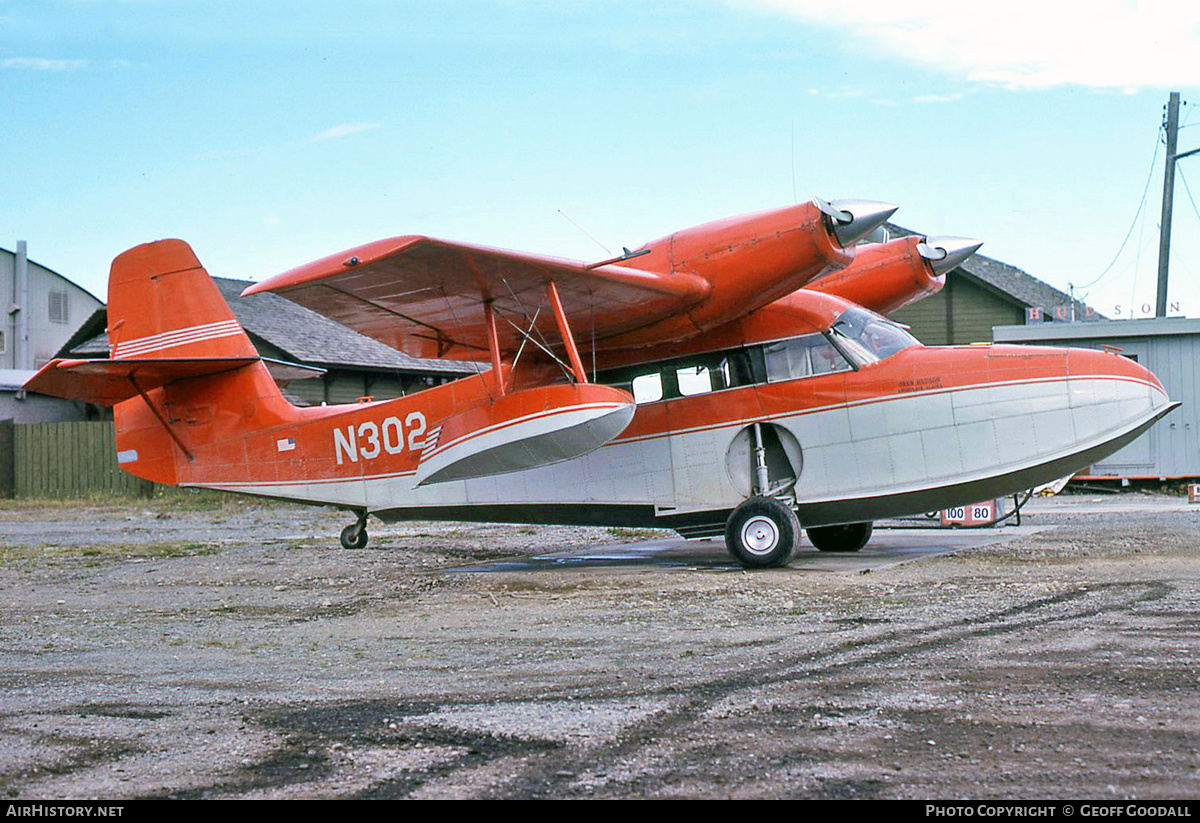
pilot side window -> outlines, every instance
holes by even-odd
[[[877,362],[912,346],[919,345],[918,341],[901,326],[893,322],[862,308],[851,308],[842,313],[831,327],[830,332],[847,355],[860,365]]]
[[[852,367],[823,334],[813,334],[767,345],[763,348],[768,382],[773,382],[848,370]]]

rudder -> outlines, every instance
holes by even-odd
[[[109,283],[108,324],[111,358],[94,360],[52,360],[24,385],[28,390],[113,407],[118,462],[123,470],[158,483],[177,484],[183,474],[195,474],[194,461],[212,462],[211,455],[253,430],[289,417],[295,411],[280,393],[254,347],[218,289],[187,244],[179,240],[162,240],[132,248],[113,260]],[[227,428],[214,440],[212,422],[219,421]]]
[[[114,359],[157,358],[205,358],[258,357],[256,351],[217,288],[186,242],[174,238],[140,245],[114,258],[109,277],[108,327],[111,355]]]

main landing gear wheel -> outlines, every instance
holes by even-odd
[[[359,521],[344,528],[341,533],[340,537],[340,541],[343,548],[349,550],[356,550],[365,548],[368,544],[369,536],[366,527],[366,518],[365,513],[359,520]]]
[[[725,535],[728,550],[743,566],[757,568],[784,566],[792,560],[800,534],[800,524],[794,511],[787,505],[774,498],[757,496],[747,499],[734,510],[726,524]]]
[[[873,531],[873,523],[865,522],[824,527],[808,528],[806,532],[809,539],[817,550],[824,552],[841,552],[850,553],[859,551],[868,543]]]

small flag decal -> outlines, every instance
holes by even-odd
[[[289,437],[283,439],[277,440],[277,451],[282,452],[294,450],[296,446],[295,438]]]

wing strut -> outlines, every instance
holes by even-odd
[[[556,287],[553,281],[546,281],[546,294],[551,304],[556,324],[564,345],[570,366],[570,371],[576,383],[585,384],[589,382],[563,306]],[[488,346],[492,364],[493,382],[496,398],[504,397],[507,392],[501,367],[502,362],[497,325],[497,313],[492,300],[484,300],[484,311]],[[531,335],[536,319],[536,314],[528,333],[505,318],[527,341],[532,340],[536,344]],[[551,351],[539,344],[551,358],[558,360]],[[558,361],[565,371],[567,365]]]
[[[550,300],[554,313],[555,319],[577,382],[584,384],[588,383],[587,376],[554,282],[547,280],[547,294]]]
[[[493,383],[497,397],[503,397],[506,393],[501,365],[501,360],[495,314],[493,301],[489,299],[484,302],[485,318],[486,323],[488,344],[492,365]]]

